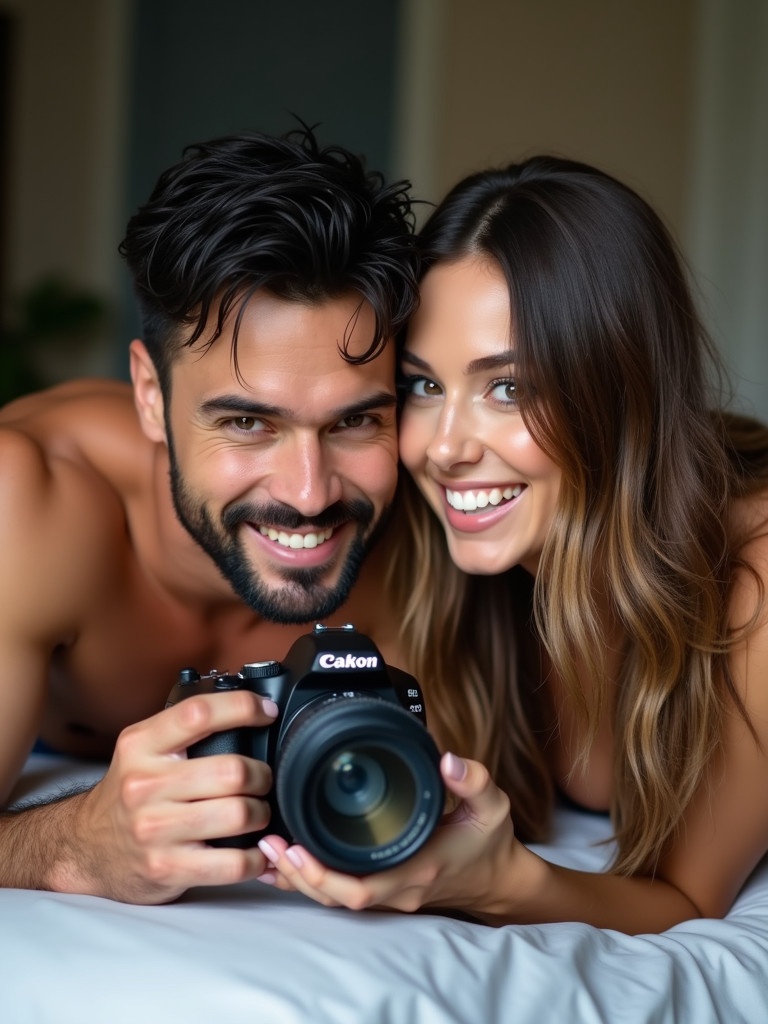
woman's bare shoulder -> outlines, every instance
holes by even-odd
[[[747,538],[768,531],[768,481],[765,486],[734,502],[732,513],[734,527]]]
[[[768,488],[738,501],[734,506],[732,524],[738,546],[736,552],[738,563],[731,589],[731,625],[738,628],[739,624],[749,620],[759,605],[763,605],[763,620],[768,621],[768,567]]]

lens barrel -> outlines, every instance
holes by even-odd
[[[406,708],[369,694],[333,694],[307,705],[298,713],[286,733],[275,758],[275,792],[279,811],[293,838],[329,867],[350,874],[366,874],[388,869],[412,856],[430,837],[443,810],[444,789],[439,769],[439,753],[428,731]]]

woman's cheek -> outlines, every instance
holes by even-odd
[[[429,441],[429,431],[426,421],[427,417],[420,417],[406,411],[401,416],[399,428],[399,448],[400,458],[405,467],[413,474],[417,474],[424,462]]]

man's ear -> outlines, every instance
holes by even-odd
[[[130,358],[130,372],[133,385],[134,399],[143,432],[150,440],[166,444],[167,440],[165,425],[163,396],[155,366],[143,342],[137,339],[131,342],[129,350]]]

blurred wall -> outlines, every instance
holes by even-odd
[[[768,2],[761,0],[475,0],[414,0],[407,4],[398,121],[401,128],[395,169],[412,177],[420,194],[437,199],[461,176],[482,167],[516,160],[537,152],[550,152],[592,162],[632,185],[657,208],[680,243],[698,280],[704,317],[729,366],[741,406],[768,419]]]
[[[432,38],[435,51],[428,73],[433,79],[434,108],[420,129],[422,153],[400,153],[403,165],[414,164],[430,196],[440,196],[462,175],[487,165],[506,162],[542,151],[589,161],[629,181],[651,196],[673,224],[681,221],[691,126],[696,0],[542,0],[472,0],[417,0],[411,5],[412,31]],[[413,55],[418,74],[420,44]]]
[[[337,0],[319,5],[315,0],[290,0],[284,3],[258,0],[132,0],[132,44],[129,62],[130,97],[126,167],[126,200],[123,222],[147,198],[160,172],[178,160],[185,145],[248,129],[281,134],[300,125],[297,117],[316,128],[320,141],[327,144],[341,143],[355,152],[365,154],[370,167],[389,172],[394,131],[395,65],[398,5],[390,0]],[[120,329],[123,336],[134,336],[139,327],[126,276]]]
[[[119,294],[115,248],[120,226],[124,180],[124,144],[127,82],[128,0],[0,0],[0,11],[8,14],[11,27],[7,151],[4,155],[7,193],[4,199],[4,303],[50,273],[68,278],[76,286],[97,291],[113,310]],[[110,372],[114,361],[110,335],[105,333],[97,343],[55,373]]]
[[[734,383],[742,405],[768,420],[768,2],[764,0],[701,0],[699,6],[698,43],[694,113],[695,133],[691,162],[688,216],[684,238],[692,261],[703,288],[705,307],[714,334],[729,363]]]
[[[13,60],[5,230],[2,242],[7,264],[4,303],[49,273],[65,276],[80,287],[95,288],[110,304],[109,334],[88,351],[73,352],[64,365],[51,365],[51,376],[103,373],[126,376],[128,340],[139,330],[129,284],[116,250],[129,215],[147,196],[162,169],[179,159],[184,145],[219,135],[247,129],[283,132],[297,126],[297,117],[316,124],[321,142],[342,143],[368,157],[370,164],[388,172],[391,166],[399,6],[391,0],[337,0],[321,5],[312,0],[139,0],[0,0],[0,10],[11,15]]]
[[[631,183],[657,207],[676,234],[703,284],[706,316],[735,376],[741,402],[768,417],[768,5],[764,0],[430,0],[284,0],[87,0],[0,0],[0,10],[14,11],[18,28],[4,244],[7,286],[22,286],[50,268],[60,268],[108,293],[117,310],[110,341],[70,372],[124,372],[123,352],[133,327],[131,302],[115,250],[128,214],[186,142],[246,126],[281,131],[290,126],[292,113],[321,122],[327,139],[367,153],[372,164],[414,181],[415,194],[434,200],[467,171],[545,150],[594,162]]]

